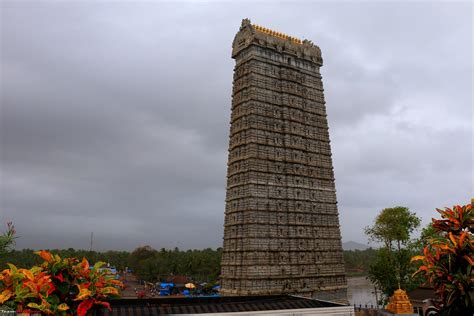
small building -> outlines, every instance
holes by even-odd
[[[420,315],[424,315],[430,310],[435,310],[434,303],[436,296],[433,288],[421,286],[409,292],[408,295],[413,305],[414,311]]]

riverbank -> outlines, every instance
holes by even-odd
[[[376,306],[376,302],[375,291],[374,285],[364,276],[352,276],[347,277],[348,291],[348,300],[351,305],[355,305],[364,307],[365,305],[370,306]]]

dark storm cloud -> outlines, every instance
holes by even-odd
[[[322,69],[332,144],[343,239],[365,241],[362,230],[381,208],[402,204],[410,207],[427,221],[433,215],[432,208],[467,201],[472,195],[472,16],[470,3],[322,3],[208,3],[30,2],[3,1],[2,5],[1,162],[1,220],[13,220],[19,232],[18,247],[88,247],[91,231],[97,249],[130,249],[147,243],[155,247],[216,247],[221,245],[225,191],[225,183],[233,62],[230,58],[231,43],[243,17],[249,17],[256,23],[312,40],[322,48],[325,65]]]

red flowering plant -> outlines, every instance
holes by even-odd
[[[45,261],[40,265],[29,269],[20,269],[9,263],[9,269],[3,270],[0,274],[0,304],[11,308],[19,312],[28,310],[42,313],[48,315],[73,315],[84,316],[93,306],[104,307],[110,309],[110,305],[106,300],[120,297],[119,288],[123,287],[122,282],[113,278],[100,269],[104,262],[99,262],[91,267],[85,258],[81,261],[75,258],[62,258],[47,251],[40,251],[36,253]]]
[[[436,209],[441,215],[442,219],[432,219],[432,226],[436,233],[432,238],[429,238],[426,246],[423,250],[423,255],[413,257],[411,261],[422,261],[422,264],[414,275],[419,274],[424,275],[427,281],[434,289],[438,299],[437,307],[442,315],[473,315],[474,309],[473,305],[474,299],[474,277],[473,273],[474,257],[473,251],[474,247],[474,213],[471,204],[463,206],[456,205],[451,209],[446,207],[444,210]]]

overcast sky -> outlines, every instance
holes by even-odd
[[[217,247],[222,245],[225,198],[226,170],[233,68],[231,44],[243,18],[248,17],[255,23],[298,37],[310,39],[322,49],[324,64],[322,71],[330,130],[343,241],[368,242],[362,231],[382,208],[400,205],[408,207],[422,217],[424,226],[435,215],[434,208],[469,202],[473,195],[473,6],[471,2],[260,2],[117,2],[1,1],[1,79],[0,212],[1,222],[13,221],[18,231],[17,248],[89,248],[90,234],[94,231],[94,250],[133,249],[138,246],[194,248]]]

